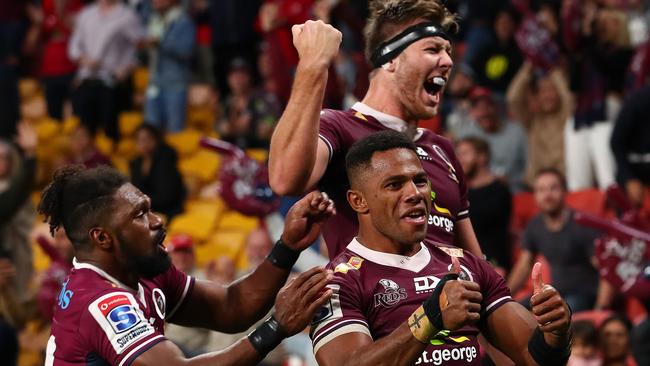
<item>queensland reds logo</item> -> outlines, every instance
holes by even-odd
[[[375,303],[375,307],[381,305],[385,307],[391,307],[397,303],[401,300],[407,298],[406,290],[393,281],[388,279],[382,279],[378,282],[384,287],[384,293],[378,293],[374,295]]]

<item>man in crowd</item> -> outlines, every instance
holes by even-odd
[[[286,337],[302,331],[314,313],[331,295],[331,291],[322,291],[331,274],[316,267],[302,274],[281,289],[301,251],[311,244],[319,234],[323,221],[335,213],[332,201],[319,192],[310,193],[292,207],[287,216],[284,232],[265,262],[248,276],[230,285],[224,285],[194,279],[173,266],[163,244],[165,231],[160,217],[151,212],[151,200],[114,169],[103,167],[87,170],[73,166],[57,170],[53,180],[43,193],[39,208],[53,232],[63,226],[74,247],[73,271],[63,284],[54,313],[52,332],[47,347],[45,364],[57,366],[70,364],[97,363],[116,365],[254,365]],[[179,348],[163,336],[165,321],[186,326],[201,327],[230,332],[243,331],[269,311],[277,294],[276,313],[245,338],[224,351],[186,360]]]
[[[524,177],[527,158],[527,140],[524,130],[520,125],[502,117],[501,106],[488,89],[481,87],[476,87],[471,93],[470,97],[472,106],[470,113],[473,119],[472,123],[458,133],[458,138],[472,137],[478,137],[488,142],[491,156],[490,168],[493,174],[506,180],[512,191],[516,192],[525,189]]]
[[[490,159],[490,150],[486,141],[478,138],[469,137],[457,141],[456,146],[456,153],[466,176],[468,187],[469,199],[472,204],[471,218],[475,232],[488,261],[496,267],[503,275],[511,269],[511,251],[509,234],[512,206],[512,196],[507,184],[496,178],[491,172],[489,167]]]
[[[530,272],[537,254],[542,254],[549,262],[554,284],[570,306],[574,312],[592,309],[595,303],[599,281],[598,273],[591,262],[594,246],[594,241],[599,235],[597,231],[578,225],[574,219],[574,212],[566,206],[565,200],[566,192],[566,181],[559,171],[551,168],[538,172],[534,184],[534,194],[536,203],[541,212],[529,222],[523,235],[522,244],[522,251],[508,279],[508,286],[514,294],[525,284]]]
[[[269,159],[271,188],[280,195],[300,194],[317,185],[331,196],[337,204],[340,213],[325,225],[323,234],[331,258],[337,257],[358,231],[357,217],[346,202],[347,179],[343,167],[346,152],[354,142],[373,132],[389,129],[407,133],[418,146],[418,152],[436,195],[430,214],[428,240],[449,244],[456,244],[478,255],[482,255],[469,218],[467,191],[461,167],[455,156],[452,144],[446,139],[428,130],[417,128],[419,121],[428,119],[437,114],[442,90],[448,79],[453,63],[450,56],[451,48],[448,32],[456,27],[453,15],[437,0],[378,0],[370,3],[370,14],[365,31],[367,58],[374,68],[370,75],[370,86],[363,100],[347,111],[321,110],[328,77],[328,69],[337,55],[342,34],[331,26],[318,21],[311,21],[293,27],[294,44],[300,57],[290,100],[272,136]]]
[[[445,245],[421,243],[426,237],[431,198],[430,185],[417,153],[417,146],[407,137],[395,131],[383,131],[366,137],[353,145],[346,156],[346,168],[351,187],[347,194],[348,201],[359,217],[359,233],[339,256],[328,265],[336,273],[328,286],[333,292],[331,301],[324,306],[312,322],[312,338],[319,365],[411,365],[415,364],[446,365],[482,365],[477,337],[480,330],[491,343],[519,365],[565,365],[570,353],[570,309],[552,286],[542,284],[540,264],[536,264],[532,277],[536,288],[532,297],[533,315],[512,299],[503,279],[484,261],[461,249]]]

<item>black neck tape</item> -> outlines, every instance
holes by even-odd
[[[377,68],[397,57],[403,50],[416,41],[426,37],[441,37],[449,41],[449,38],[442,26],[431,22],[427,22],[425,23],[420,23],[409,27],[391,39],[380,44],[371,56],[371,61],[374,67]]]

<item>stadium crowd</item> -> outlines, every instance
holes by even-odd
[[[368,12],[368,0],[0,0],[0,294],[0,365],[43,365],[54,305],[66,300],[61,285],[72,266],[72,244],[61,229],[53,237],[34,208],[55,170],[67,165],[112,166],[130,178],[132,184],[151,198],[152,210],[163,215],[168,231],[166,246],[175,267],[194,277],[227,284],[254,270],[265,258],[282,231],[280,218],[297,198],[271,193],[266,164],[274,130],[289,100],[299,57],[294,47],[292,26],[316,19],[331,24],[343,34],[339,51],[329,68],[322,108],[346,110],[362,99],[369,86],[372,67],[364,54],[364,27]],[[650,365],[650,294],[640,295],[634,280],[650,281],[650,123],[650,3],[642,0],[450,0],[442,2],[457,16],[458,31],[451,34],[454,64],[437,115],[418,124],[452,141],[468,190],[470,218],[483,254],[505,280],[515,299],[526,306],[533,288],[529,277],[535,261],[541,259],[548,270],[542,274],[562,295],[573,311],[574,343],[569,365]],[[169,325],[166,334],[189,357],[224,348],[243,336]],[[262,362],[268,365],[316,365],[308,333],[304,332],[286,340]],[[309,263],[297,267],[328,263],[327,248],[317,242],[310,249]],[[624,274],[604,271],[625,266]],[[205,137],[214,139],[207,149]]]

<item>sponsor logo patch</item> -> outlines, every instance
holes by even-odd
[[[335,272],[346,273],[350,270],[359,270],[364,260],[364,259],[354,256],[352,257],[351,257],[347,263],[341,263],[335,267]]]
[[[466,347],[460,347],[437,349],[430,351],[424,351],[415,364],[416,365],[424,364],[433,365],[440,365],[449,363],[451,361],[463,361],[470,364],[477,358],[479,354],[476,346],[468,346]]]
[[[422,277],[418,277],[414,278],[414,282],[416,293],[417,294],[425,293],[429,292],[433,292],[435,288],[440,281],[440,279],[434,276],[424,276]]]
[[[146,319],[136,300],[132,294],[124,292],[114,292],[100,297],[90,304],[88,308],[90,313],[100,326],[116,352],[120,354],[143,338],[154,333],[154,329]]]
[[[71,299],[74,293],[73,291],[67,289],[67,286],[69,282],[69,278],[64,282],[63,282],[61,290],[58,296],[58,304],[60,308],[64,310],[67,309],[70,304]]]

